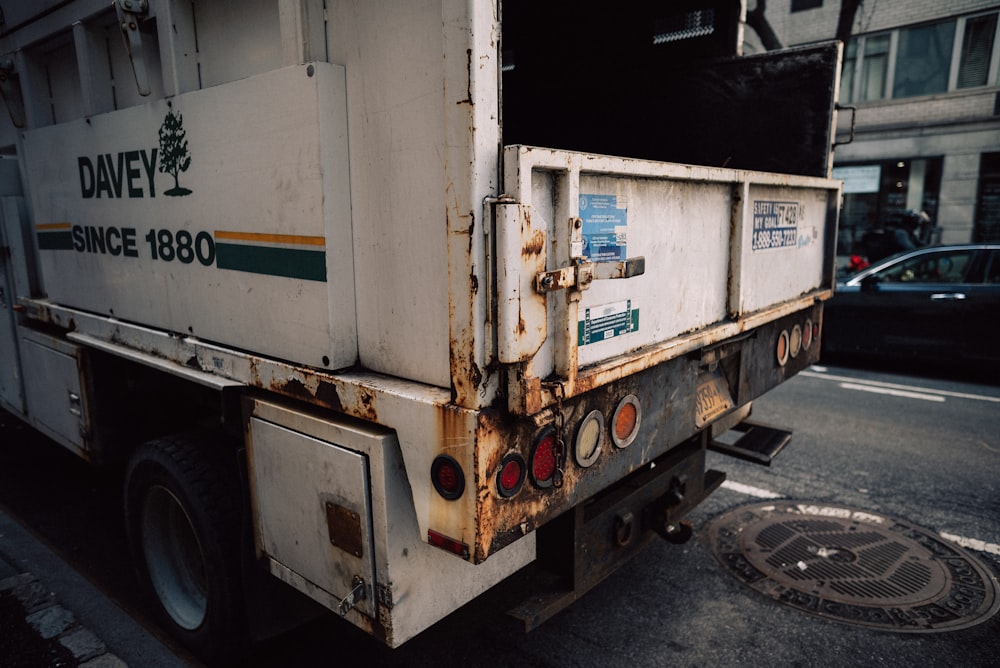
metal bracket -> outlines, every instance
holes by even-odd
[[[141,37],[139,29],[139,21],[147,17],[149,8],[147,0],[117,0],[115,6],[127,53],[131,62],[134,76],[139,94],[144,97],[150,95],[151,90],[143,56]]]
[[[842,105],[838,103],[834,106],[837,111],[847,110],[851,112],[851,118],[849,139],[846,141],[834,141],[833,146],[834,148],[841,145],[846,145],[851,143],[855,140],[857,107],[852,105]]]
[[[536,290],[542,294],[566,288],[572,288],[581,291],[587,289],[594,280],[600,280],[628,278],[644,274],[645,268],[645,259],[641,256],[620,261],[608,262],[596,262],[578,261],[576,265],[539,273],[536,277]]]
[[[20,129],[25,127],[25,113],[23,97],[14,79],[15,68],[13,58],[2,58],[0,62],[0,94],[6,107],[12,123],[15,127]]]
[[[367,591],[363,577],[355,575],[352,581],[353,589],[345,598],[341,600],[338,606],[337,612],[342,617],[346,616],[349,611],[354,608],[358,602],[365,599],[367,595]]]

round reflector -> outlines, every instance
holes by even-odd
[[[590,466],[596,461],[600,454],[600,448],[604,432],[604,418],[600,411],[594,409],[586,416],[577,429],[574,451],[575,459],[580,466],[585,468]]]
[[[453,458],[447,455],[440,455],[434,459],[431,469],[432,484],[441,496],[449,500],[458,499],[464,491],[465,484],[464,475],[460,466]]]
[[[801,326],[795,325],[791,331],[789,339],[789,353],[792,358],[797,357],[802,347],[802,340],[803,338]]]
[[[808,350],[812,344],[813,338],[813,324],[811,319],[807,319],[802,329],[802,345],[803,349]]]
[[[525,475],[525,464],[523,459],[520,455],[512,453],[504,457],[501,463],[499,471],[497,475],[497,487],[499,494],[503,497],[509,497],[516,493],[521,488]]]
[[[784,366],[787,362],[789,358],[789,334],[787,330],[784,330],[779,334],[776,346],[776,358],[779,365]]]
[[[533,483],[537,486],[543,488],[551,486],[557,467],[556,447],[557,443],[555,428],[549,427],[538,436],[533,447],[530,462],[530,472]]]
[[[618,404],[613,414],[611,432],[613,442],[617,448],[624,448],[631,444],[636,437],[641,420],[641,408],[638,398],[634,395],[627,395]]]

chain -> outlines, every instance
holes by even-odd
[[[556,441],[553,449],[556,465],[556,470],[553,477],[553,486],[558,488],[562,487],[564,474],[566,457],[566,449],[563,437],[564,425],[564,414],[563,410],[564,388],[563,383],[553,383],[557,401],[556,406]]]

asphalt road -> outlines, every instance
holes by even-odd
[[[401,666],[706,666],[1000,666],[1000,615],[968,629],[936,633],[900,634],[840,623],[808,615],[751,590],[720,566],[710,550],[705,529],[713,519],[735,507],[773,498],[811,504],[843,506],[899,518],[969,546],[969,553],[998,575],[1000,562],[1000,384],[840,367],[814,367],[756,403],[754,419],[793,428],[795,438],[769,469],[710,453],[710,467],[728,472],[728,483],[693,513],[697,538],[679,547],[658,541],[576,604],[530,634],[523,634],[503,613],[523,592],[528,580],[514,577],[398,649],[390,651],[329,615],[257,647],[246,666],[335,665],[348,658],[365,657],[368,665]],[[115,481],[96,474],[44,439],[8,424],[0,435],[0,502],[142,621],[144,617],[124,556],[125,546]]]

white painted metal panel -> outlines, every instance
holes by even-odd
[[[205,88],[232,81],[278,68],[281,63],[281,39],[278,0],[242,0],[238,3],[226,2],[197,2],[192,4],[194,25],[197,32],[201,86]],[[262,89],[263,95],[269,95],[266,90]]]
[[[374,581],[374,563],[370,525],[371,505],[367,462],[364,455],[255,418],[251,420],[250,459],[258,547],[267,555],[336,599],[343,599],[352,591],[354,577],[361,577],[368,586]],[[328,522],[327,504],[355,513],[360,548],[356,554],[333,542]],[[357,603],[358,609],[371,617],[375,612],[373,599],[369,596]]]
[[[596,281],[582,294],[577,317],[578,365],[586,366],[635,349],[657,343],[722,320],[726,314],[732,186],[725,183],[697,183],[674,178],[642,179],[582,173],[579,187],[581,202],[591,203],[580,211],[586,239],[590,209],[596,200],[615,206],[614,213],[607,215],[619,224],[616,241],[620,259],[637,256],[646,257],[646,273],[626,279]],[[589,249],[595,256],[603,252],[598,249]],[[590,239],[597,239],[601,232],[593,232]]]
[[[389,2],[327,3],[331,60],[343,64],[347,70],[352,198],[353,206],[360,361],[367,369],[448,388],[452,383],[449,362],[449,210],[466,184],[446,183],[446,153],[455,149],[445,141],[446,119],[470,106],[456,101],[443,104],[445,53],[442,34],[442,2]],[[465,45],[447,54],[449,62],[454,53],[461,53],[460,67],[469,77]],[[466,204],[466,213],[479,214],[483,194]],[[469,162],[452,164],[457,176],[469,178]],[[476,137],[481,146],[489,144],[480,130]],[[461,89],[468,96],[468,82]]]
[[[839,195],[839,182],[825,179],[644,161],[528,147],[506,148],[506,188],[523,207],[531,233],[543,230],[549,271],[585,264],[644,258],[644,273],[626,278],[599,280],[546,293],[548,326],[523,326],[518,334],[524,341],[502,341],[508,351],[528,351],[513,360],[528,362],[528,378],[573,377],[579,369],[623,363],[678,338],[774,309],[777,318],[780,304],[832,288],[832,217]],[[508,313],[528,310],[540,296],[508,277],[497,297]],[[499,267],[520,266],[530,274],[538,270],[521,255],[536,243],[522,235],[518,243],[498,245]],[[520,286],[520,292],[504,291],[505,285]],[[577,240],[571,227],[582,233]]]
[[[379,599],[378,618],[389,635],[385,640],[390,646],[397,647],[535,559],[535,533],[530,533],[477,566],[425,542],[426,529],[420,528],[411,490],[425,487],[429,466],[406,466],[396,433],[384,428],[359,422],[339,422],[266,401],[255,401],[252,408],[254,425],[278,426],[298,440],[298,448],[277,447],[267,456],[280,458],[283,467],[286,459],[305,456],[306,451],[345,446],[367,460],[370,486],[371,532],[376,573],[374,579]],[[336,607],[340,597],[326,594],[285,568],[272,564],[273,573],[328,607]],[[303,501],[292,514],[303,515],[302,508],[313,508],[318,495],[331,488],[330,483],[316,487],[317,475],[307,474],[292,481]],[[308,545],[319,545],[323,540],[302,531],[288,537]],[[347,620],[364,628],[367,622],[354,613],[348,613]],[[263,499],[255,496],[256,513],[273,513],[262,505]],[[252,464],[257,440],[256,431],[251,446]],[[325,526],[320,529],[309,527],[313,534],[326,531]]]
[[[243,80],[65,124],[25,132],[24,156],[29,182],[46,186],[32,189],[32,204],[45,287],[52,301],[305,364],[335,368],[353,365],[357,358],[344,81],[343,67],[322,63],[286,68]]]
[[[744,211],[739,268],[739,309],[740,313],[757,311],[774,303],[797,297],[818,288],[823,280],[825,244],[825,230],[829,195],[826,191],[786,186],[751,185],[748,190],[747,204]]]

